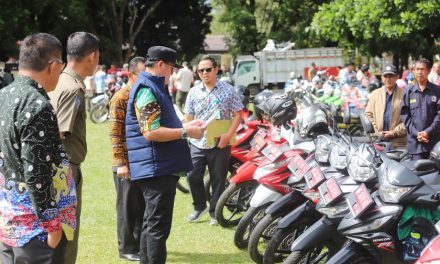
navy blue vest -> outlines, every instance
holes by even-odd
[[[136,115],[134,103],[134,99],[140,87],[146,87],[152,92],[161,108],[160,123],[160,127],[173,128],[182,128],[182,124],[175,111],[169,94],[164,85],[164,78],[152,75],[146,72],[139,73],[138,79],[131,89],[128,102],[126,120],[126,138],[131,179],[135,180],[173,174],[192,170],[192,163],[188,144],[186,140],[175,140],[167,142],[154,142],[146,140],[141,132]]]

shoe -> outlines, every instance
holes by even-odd
[[[195,222],[199,220],[200,220],[201,217],[208,212],[209,208],[207,206],[206,208],[200,211],[195,210],[188,216],[187,221],[190,222]]]
[[[139,253],[129,254],[125,254],[119,253],[120,258],[123,259],[131,261],[140,261],[140,257]]]
[[[218,223],[216,219],[215,218],[211,218],[210,223],[211,226],[215,226],[219,224]]]

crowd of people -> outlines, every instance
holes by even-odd
[[[240,123],[243,105],[239,96],[229,84],[218,80],[219,67],[212,57],[202,57],[197,66],[197,74],[201,84],[193,88],[193,74],[185,62],[182,66],[176,63],[177,52],[164,46],[151,46],[146,57],[135,57],[120,70],[113,65],[106,72],[104,66],[98,66],[100,55],[99,49],[100,41],[95,35],[85,32],[76,32],[69,36],[66,47],[67,65],[62,60],[62,44],[55,36],[44,33],[33,34],[24,39],[20,48],[18,75],[12,83],[0,90],[0,232],[0,256],[2,264],[23,263],[33,264],[52,263],[60,264],[76,262],[81,213],[83,176],[81,166],[87,154],[86,130],[86,103],[88,95],[97,96],[111,89],[110,83],[115,86],[110,104],[110,136],[112,147],[112,170],[117,193],[117,239],[120,258],[143,263],[166,263],[166,243],[171,228],[176,185],[179,177],[188,177],[195,208],[188,216],[188,221],[193,222],[209,211],[212,224],[216,224],[214,214],[215,205],[224,188],[230,153],[229,142]],[[214,113],[218,119],[231,120],[231,125],[215,145],[208,145],[205,130]],[[203,177],[206,165],[210,171],[213,191],[208,208],[204,190]],[[170,90],[170,80],[174,80],[171,85],[177,89],[176,101],[185,113],[184,120],[179,119],[174,109]]]

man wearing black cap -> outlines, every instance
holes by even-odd
[[[183,126],[175,111],[166,85],[174,68],[182,67],[176,63],[176,51],[159,45],[149,48],[145,66],[146,70],[139,75],[130,92],[127,108],[126,123],[126,138],[131,180],[139,182],[146,204],[140,244],[140,253],[141,263],[166,263],[166,241],[169,235],[171,227],[176,186],[179,176],[183,176],[192,169],[191,157],[186,137],[200,138],[204,133],[203,122],[197,120],[187,123]]]
[[[365,115],[369,118],[373,125],[377,136],[391,142],[394,147],[406,147],[406,130],[404,125],[400,119],[400,110],[404,91],[397,87],[396,82],[399,77],[397,69],[394,65],[386,65],[382,72],[382,77],[383,87],[377,89],[372,92],[368,103],[365,110]]]
[[[404,94],[401,112],[401,118],[405,125],[408,132],[408,152],[411,156],[412,160],[423,159],[429,158],[430,152],[435,144],[440,140],[440,87],[428,81],[428,75],[430,71],[431,65],[428,60],[421,58],[415,64],[414,71],[417,82],[408,86]]]

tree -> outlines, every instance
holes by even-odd
[[[217,0],[216,3],[224,10],[223,17],[219,20],[226,24],[231,35],[229,42],[235,53],[250,54],[263,48],[268,38],[272,38],[278,42],[295,42],[295,47],[299,48],[304,47],[310,47],[326,45],[330,45],[332,43],[326,43],[315,36],[313,32],[309,30],[313,15],[321,4],[329,1],[323,0],[263,0],[259,1],[253,0]]]
[[[440,26],[437,22],[440,18],[440,9],[438,9],[438,1],[434,0],[413,1],[405,0],[396,0],[392,1],[382,0],[335,0],[327,4],[324,4],[314,16],[312,26],[313,31],[318,35],[330,41],[337,41],[342,46],[349,48],[360,48],[362,52],[372,55],[380,55],[384,52],[390,51],[394,54],[395,64],[400,60],[405,64],[410,53],[416,57],[421,55],[431,59],[436,50],[435,41],[440,35]]]

